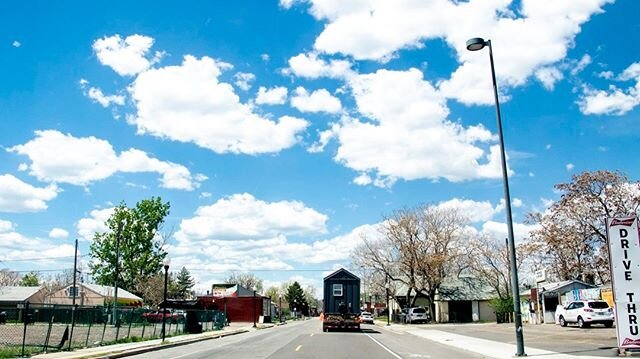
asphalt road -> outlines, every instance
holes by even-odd
[[[204,341],[187,345],[165,349],[131,357],[132,358],[162,358],[189,359],[218,357],[223,358],[276,358],[280,359],[295,358],[328,358],[332,359],[353,358],[380,359],[417,358],[483,358],[476,354],[448,346],[435,343],[406,333],[389,331],[373,325],[363,325],[361,332],[322,332],[321,322],[317,318],[304,321],[294,322],[285,325],[222,338]]]

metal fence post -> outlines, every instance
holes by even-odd
[[[23,333],[22,352],[21,354],[23,358],[25,354],[25,346],[26,336],[28,321],[29,302],[27,301],[25,304],[23,319],[24,325]]]
[[[71,324],[71,328],[68,345],[68,350],[71,350],[71,345],[74,331],[75,323],[75,319],[77,308],[78,305],[76,304],[72,306],[71,311],[72,309],[71,315],[71,319],[72,323]]]
[[[120,313],[118,313],[118,309],[114,309],[115,317],[115,325],[116,329],[115,342],[117,343],[119,335],[120,325]]]
[[[107,315],[104,321],[102,336],[100,342],[101,345],[104,341],[104,339],[106,328],[106,327],[108,320],[107,321],[108,317]]]
[[[84,348],[88,347],[88,342],[92,326],[93,319],[92,317],[90,321],[89,319],[89,325],[86,338]]]
[[[129,325],[127,334],[127,338],[129,338],[130,337],[130,333],[132,324],[133,314],[133,308],[130,308],[129,319]]]
[[[144,335],[146,326],[146,324],[145,320],[142,320],[142,328],[143,326],[142,331],[141,338],[144,339]]]

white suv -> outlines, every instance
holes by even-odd
[[[415,307],[406,309],[402,310],[404,311],[406,310],[406,322],[409,324],[422,322],[425,323],[429,321],[430,319],[428,311],[422,307]]]
[[[605,301],[599,300],[582,300],[570,302],[559,314],[558,319],[560,326],[565,326],[569,323],[577,323],[579,327],[584,328],[589,326],[592,324],[604,324],[604,326],[609,328],[613,326],[614,320],[614,315],[613,311]]]

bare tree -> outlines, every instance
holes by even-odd
[[[246,272],[246,273],[237,272],[233,271],[224,281],[224,283],[233,284],[238,284],[241,286],[251,290],[255,290],[256,292],[261,293],[263,289],[263,280],[257,277],[255,274]]]
[[[531,239],[542,251],[538,262],[546,267],[559,279],[578,279],[597,284],[609,282],[608,258],[605,219],[614,216],[638,215],[640,204],[640,182],[630,182],[626,175],[619,172],[595,171],[574,175],[570,183],[557,184],[555,188],[561,192],[561,198],[544,213],[530,213],[527,220],[540,226],[531,233]]]
[[[20,281],[21,277],[19,273],[8,269],[0,269],[0,286],[17,286]]]
[[[378,279],[376,285],[384,287],[386,281],[407,286],[406,301],[411,306],[415,305],[418,293],[426,296],[433,306],[433,297],[447,276],[457,276],[464,268],[463,256],[466,252],[465,245],[468,234],[465,230],[467,219],[457,210],[424,205],[411,209],[396,210],[389,216],[385,218],[381,226],[381,238],[363,238],[363,243],[354,252],[354,261],[357,266],[371,270]]]

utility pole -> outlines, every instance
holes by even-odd
[[[69,335],[68,348],[70,351],[71,347],[71,342],[73,337],[73,333],[75,325],[76,300],[78,289],[76,280],[77,274],[77,264],[78,244],[78,240],[76,237],[75,242],[74,260],[73,279],[73,283],[72,310],[72,323],[70,337]]]
[[[121,222],[119,222],[116,233],[116,250],[115,267],[114,300],[113,305],[112,324],[118,326],[117,315],[117,300],[118,288],[119,266],[119,246],[122,228]]]

